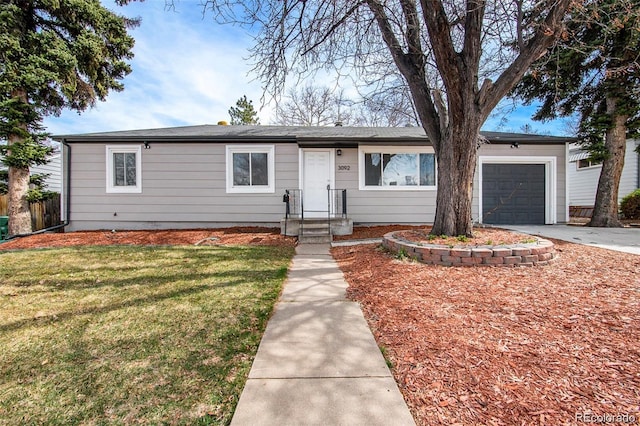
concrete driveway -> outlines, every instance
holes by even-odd
[[[640,228],[595,228],[562,224],[563,225],[522,225],[504,226],[504,228],[527,234],[551,238],[613,250],[640,255]]]

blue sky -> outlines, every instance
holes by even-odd
[[[214,124],[221,120],[229,120],[228,110],[243,94],[252,100],[258,110],[261,124],[270,124],[274,118],[272,105],[261,106],[262,88],[250,73],[251,65],[246,59],[252,39],[245,29],[234,26],[216,24],[210,12],[204,14],[199,0],[175,0],[175,10],[165,10],[165,0],[147,0],[142,3],[135,2],[123,7],[116,6],[112,0],[102,0],[104,4],[123,15],[142,18],[141,25],[131,32],[135,39],[134,58],[131,62],[133,72],[124,79],[125,91],[111,93],[105,102],[99,102],[94,108],[80,114],[67,110],[59,117],[46,117],[44,124],[48,132],[54,135],[206,124]],[[566,130],[561,122],[545,123],[531,122],[530,117],[535,109],[531,107],[518,107],[503,120],[504,114],[496,114],[485,123],[484,130],[517,131],[527,122],[537,131],[549,134],[564,134]]]

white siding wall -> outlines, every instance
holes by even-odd
[[[619,198],[620,200],[638,187],[638,177],[640,176],[638,166],[639,154],[635,151],[636,147],[640,145],[640,141],[634,140],[629,140],[627,144],[625,155],[625,165],[623,169],[619,190]]]
[[[573,206],[592,206],[594,205],[598,182],[601,170],[601,165],[578,170],[576,161],[568,164],[568,178],[570,183],[569,190],[569,204]],[[638,155],[635,150],[640,141],[628,140],[625,154],[625,163],[621,178],[619,190],[619,199],[628,194],[638,187]]]
[[[45,181],[48,190],[60,193],[62,192],[62,165],[61,154],[58,153],[51,156],[48,163],[44,165],[32,166],[30,169],[30,174],[51,174]],[[4,165],[0,163],[0,169],[5,170]]]
[[[31,174],[48,174],[50,175],[45,181],[46,186],[47,184],[46,190],[61,193],[62,191],[62,167],[61,154],[58,153],[50,157],[49,161],[46,165],[33,166],[30,170]]]
[[[298,188],[298,149],[296,144],[275,144],[275,166],[276,186],[274,194],[227,194],[225,180],[225,144],[152,143],[149,150],[142,149],[142,194],[106,194],[106,171],[105,144],[83,144],[77,143],[72,145],[71,196],[70,230],[95,229],[148,229],[187,228],[242,224],[278,224],[284,213],[283,195],[285,188]]]

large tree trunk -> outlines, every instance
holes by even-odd
[[[10,166],[8,172],[8,210],[9,224],[8,231],[10,235],[15,235],[28,234],[32,232],[31,216],[28,202],[26,197],[29,189],[30,175],[28,167],[20,167]],[[25,90],[21,89],[12,90],[12,97],[16,98],[27,105],[28,98]],[[8,138],[9,156],[11,153],[11,145],[18,143],[23,141],[23,136],[16,134],[10,134]],[[26,133],[27,129],[26,123],[17,126]]]
[[[626,116],[616,114],[617,100],[614,98],[606,98],[607,112],[612,118],[612,126],[607,130],[605,138],[605,146],[608,156],[603,162],[601,173],[599,178],[594,208],[592,216],[588,226],[595,227],[621,227],[622,225],[618,218],[618,211],[619,207],[618,200],[619,183],[624,165],[624,161],[626,144]]]
[[[26,197],[29,187],[30,174],[28,169],[9,167],[8,176],[9,197],[8,198],[8,210],[9,224],[8,231],[10,235],[14,235],[27,234],[32,232],[32,225],[29,204]]]
[[[480,125],[463,119],[456,128],[449,126],[447,130],[442,136],[437,163],[437,191],[436,212],[433,227],[431,233],[435,235],[466,236],[471,237],[473,229],[471,207],[473,191],[473,181],[477,160],[478,137]]]

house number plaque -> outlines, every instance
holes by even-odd
[[[338,171],[349,171],[350,169],[350,165],[338,165],[337,167]]]

